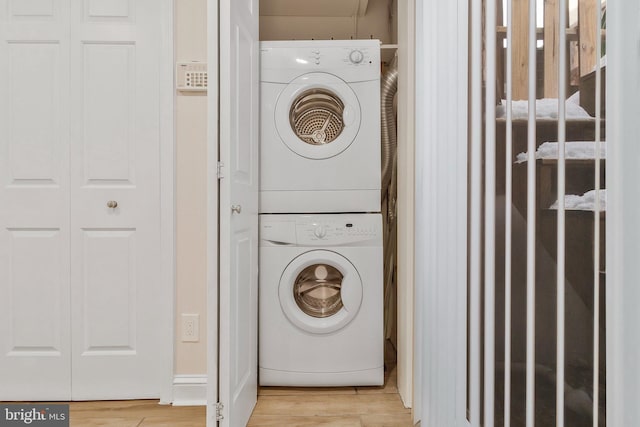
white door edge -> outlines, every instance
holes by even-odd
[[[218,42],[218,0],[207,0],[207,55],[209,84],[207,97],[207,186],[207,276],[206,280],[207,298],[207,403],[206,414],[206,427],[212,427],[216,425],[216,404],[218,400],[218,279],[218,242],[219,238],[218,227],[219,220],[218,209],[218,162],[219,156],[218,123],[217,119],[219,115],[218,104],[219,93],[218,86],[219,77],[218,68],[219,53]]]
[[[174,357],[175,343],[175,292],[176,288],[175,271],[176,256],[175,245],[176,240],[175,213],[175,180],[176,176],[175,163],[175,118],[174,107],[175,103],[174,72],[175,51],[174,44],[174,20],[175,0],[162,0],[161,7],[162,31],[163,37],[161,41],[160,99],[161,104],[160,137],[160,170],[161,246],[162,276],[161,290],[162,324],[161,329],[166,331],[166,340],[163,344],[165,356],[166,379],[163,379],[160,400],[160,404],[169,404],[173,399]]]
[[[415,127],[416,105],[415,101],[416,33],[416,0],[404,2],[398,2],[398,19],[403,24],[398,26],[399,53],[398,58],[398,118],[397,133],[398,141],[407,141],[407,144],[399,144],[397,153],[398,169],[405,172],[397,175],[397,219],[398,223],[397,248],[398,293],[397,300],[397,383],[398,391],[405,407],[414,407],[413,391],[415,378],[414,369],[414,336],[415,262],[415,155],[416,146]]]
[[[637,76],[640,71],[640,56],[637,49],[638,43],[637,29],[631,36],[627,26],[640,18],[640,9],[637,2],[622,2],[609,3],[607,46],[608,56],[606,83],[607,131],[606,140],[614,142],[608,147],[606,174],[607,197],[606,252],[606,373],[606,424],[610,426],[635,425],[640,417],[639,394],[637,385],[638,373],[637,356],[640,352],[640,336],[636,326],[640,318],[637,307],[640,302],[640,292],[637,285],[637,279],[640,274],[638,243],[640,228],[637,219],[640,206],[637,195],[637,181],[640,174],[637,168],[638,150],[637,137],[640,126],[637,120],[640,104],[637,95]]]
[[[468,81],[468,5],[466,0],[457,0],[449,2],[416,2],[416,77],[416,117],[427,118],[416,122],[416,172],[415,193],[416,263],[413,408],[414,422],[421,421],[421,425],[448,426],[466,426],[466,375],[467,227],[467,110],[468,96],[466,84],[456,84]],[[434,206],[456,206],[456,211],[450,215],[439,215]],[[433,82],[458,89],[447,94],[437,89]],[[437,144],[445,136],[450,144]],[[440,65],[436,68],[428,66],[434,61]]]

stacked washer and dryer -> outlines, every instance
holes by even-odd
[[[384,378],[382,218],[380,214],[381,173],[380,126],[380,43],[376,40],[261,42],[260,228],[259,379],[263,386],[333,386],[382,385]]]

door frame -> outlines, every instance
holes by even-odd
[[[217,425],[216,415],[216,407],[218,400],[218,351],[219,329],[218,315],[219,251],[219,185],[218,170],[219,148],[219,86],[219,21],[218,0],[207,0],[207,47],[208,79],[210,83],[207,94],[207,204],[207,227],[206,250],[207,254],[206,281],[207,308],[206,313],[207,345],[207,385],[206,427],[212,427]]]
[[[166,377],[160,391],[160,404],[170,404],[173,399],[174,359],[176,336],[175,320],[176,316],[175,296],[176,288],[176,225],[175,220],[176,200],[175,193],[176,177],[175,154],[176,146],[175,123],[175,106],[176,98],[174,73],[175,53],[175,43],[174,39],[175,27],[175,0],[162,0],[160,6],[160,14],[162,33],[161,40],[160,65],[160,130],[160,242],[161,280],[158,294],[159,308],[163,314],[159,328],[167,332],[162,343],[163,352],[165,361]]]
[[[417,405],[416,395],[418,364],[416,358],[416,318],[414,313],[416,289],[415,266],[415,187],[417,182],[415,153],[416,141],[415,127],[416,107],[415,87],[416,65],[415,59],[416,45],[416,0],[398,3],[401,7],[399,18],[405,25],[399,26],[398,35],[400,55],[399,70],[400,75],[398,93],[402,99],[398,106],[399,117],[404,117],[398,127],[398,141],[407,141],[406,146],[399,147],[398,164],[406,173],[398,176],[398,289],[398,385],[399,393],[406,407]],[[207,384],[218,384],[218,350],[219,326],[217,314],[219,301],[218,296],[218,258],[219,222],[218,203],[219,195],[218,178],[219,122],[211,118],[219,118],[219,92],[217,84],[219,77],[219,21],[218,0],[207,0],[207,55],[209,80],[213,84],[208,88],[207,115],[207,182],[209,186],[207,193],[207,280]],[[207,427],[214,426],[218,392],[217,387],[207,387]]]

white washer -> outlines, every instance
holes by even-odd
[[[321,215],[260,215],[259,338],[259,382],[265,386],[335,386],[382,385],[384,380],[383,344],[383,314],[382,219],[380,214],[325,214]]]
[[[376,40],[351,40],[347,41],[307,41],[261,42],[260,188],[260,213],[376,212],[380,211],[381,163],[380,130],[380,42]]]

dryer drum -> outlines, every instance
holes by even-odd
[[[338,96],[325,89],[316,88],[305,91],[299,95],[293,103],[290,110],[290,121],[292,128],[297,136],[303,141],[312,145],[320,145],[329,143],[335,140],[341,133],[344,127],[343,117],[344,105]]]
[[[337,313],[343,306],[341,295],[341,291],[343,276],[336,268],[325,264],[317,264],[306,267],[297,277],[293,287],[294,298],[298,306],[304,313],[313,317],[320,318],[329,317]]]

